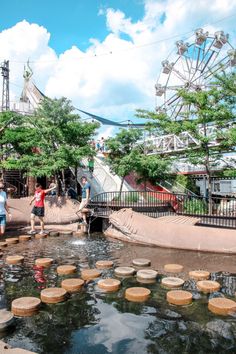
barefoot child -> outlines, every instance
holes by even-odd
[[[44,190],[43,190],[41,185],[38,182],[35,186],[35,194],[33,198],[30,202],[30,206],[34,201],[34,206],[31,213],[31,229],[29,233],[31,234],[35,234],[36,233],[35,226],[35,219],[36,215],[38,217],[40,221],[41,229],[40,234],[44,234],[44,223],[45,207],[44,203],[45,197],[46,194],[50,192],[56,188],[56,185],[51,188]]]

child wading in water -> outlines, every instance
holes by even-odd
[[[35,234],[36,233],[35,226],[35,219],[36,215],[38,217],[40,221],[41,229],[40,234],[44,234],[44,223],[45,207],[44,203],[45,199],[45,195],[50,192],[56,188],[56,185],[51,188],[43,190],[41,185],[38,182],[35,186],[35,194],[33,198],[30,202],[30,206],[34,201],[34,206],[31,213],[31,229],[29,233],[31,234]]]
[[[88,179],[84,176],[83,175],[81,179],[82,189],[82,199],[78,210],[80,218],[83,220],[82,223],[82,224],[87,225],[86,217],[86,213],[83,212],[83,208],[87,208],[85,207],[88,205],[90,197],[90,193],[91,187],[87,180]]]

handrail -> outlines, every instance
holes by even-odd
[[[183,193],[178,193],[151,191],[131,191],[119,192],[106,192],[95,195],[90,202],[89,207],[94,209],[95,214],[102,216],[109,216],[114,211],[124,208],[131,208],[136,211],[146,214],[153,217],[158,217],[161,215],[175,214],[192,216],[198,217],[201,224],[222,227],[236,228],[236,197],[220,198],[212,197],[210,202],[208,198],[200,196],[193,196]]]

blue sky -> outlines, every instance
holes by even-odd
[[[1,1],[1,13],[5,16],[1,16],[0,27],[0,31],[13,26],[24,19],[31,23],[36,23],[45,27],[51,34],[49,45],[59,54],[74,45],[78,46],[82,49],[86,49],[89,45],[89,39],[92,37],[102,40],[107,36],[108,32],[106,25],[106,18],[103,16],[98,16],[99,11],[109,8],[119,9],[134,21],[136,21],[144,16],[144,4],[142,0],[38,0],[10,0],[6,1]]]
[[[174,63],[177,57],[175,41],[185,40],[192,44],[195,39],[194,30],[201,27],[214,37],[215,31],[222,30],[230,34],[230,42],[236,49],[236,0],[66,0],[7,0],[1,1],[0,42],[0,60],[6,59],[10,60],[10,98],[12,103],[18,102],[23,85],[23,68],[29,57],[34,74],[33,79],[40,90],[51,98],[64,96],[70,99],[74,106],[91,113],[118,121],[134,120],[136,109],[140,108],[154,110],[156,106],[163,104],[163,96],[157,100],[155,94],[155,85],[158,81],[162,70],[161,62],[166,59]],[[226,53],[229,47],[227,42],[220,55]],[[112,134],[112,127],[107,127],[107,135]]]

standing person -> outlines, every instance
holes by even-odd
[[[43,190],[41,185],[38,182],[35,186],[35,193],[33,198],[30,202],[30,206],[34,201],[34,206],[31,213],[31,229],[29,233],[31,234],[35,234],[36,233],[35,226],[35,219],[36,215],[38,217],[40,221],[41,229],[40,234],[44,234],[44,223],[45,207],[44,203],[45,199],[45,195],[50,192],[56,188],[56,186],[53,187],[45,190]]]
[[[79,208],[79,214],[80,216],[83,220],[82,224],[87,225],[86,215],[87,214],[82,211],[88,204],[90,197],[90,193],[91,187],[85,176],[82,176],[81,180],[82,188],[82,199]]]
[[[9,208],[7,204],[7,196],[5,191],[4,190],[4,183],[2,182],[0,182],[0,237],[4,235],[6,226],[6,212],[8,213],[10,220],[11,218],[11,213],[9,212]]]
[[[91,178],[94,171],[94,158],[93,157],[89,157],[88,162],[88,168],[91,175]]]

